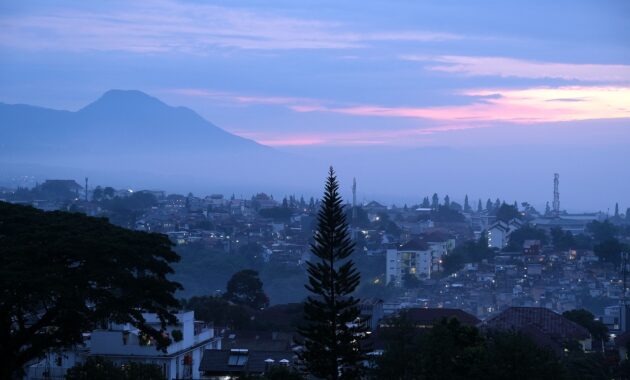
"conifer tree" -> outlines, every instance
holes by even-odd
[[[356,379],[360,377],[362,363],[366,352],[361,343],[365,336],[366,326],[359,320],[360,312],[357,306],[359,300],[351,296],[360,281],[360,276],[349,256],[353,253],[354,245],[348,233],[348,228],[336,177],[332,166],[328,176],[321,208],[318,214],[318,228],[314,236],[315,241],[311,246],[311,251],[317,260],[307,263],[309,278],[306,288],[311,294],[304,304],[305,325],[298,329],[304,340],[303,350],[298,355],[303,362],[308,373],[316,377],[329,380],[344,379]]]
[[[478,201],[477,210],[477,212],[482,212],[483,208],[482,210],[482,202],[480,198]]]
[[[471,210],[471,206],[470,208],[469,202],[468,195],[465,195],[464,206],[464,212],[470,212]]]

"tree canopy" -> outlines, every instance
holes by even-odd
[[[227,284],[227,290],[224,296],[224,298],[234,303],[246,305],[255,309],[259,309],[267,307],[269,304],[269,299],[263,290],[263,284],[259,277],[258,272],[250,269],[245,269],[234,274]]]
[[[105,219],[63,212],[46,212],[33,208],[0,202],[0,309],[0,378],[7,378],[20,371],[25,363],[40,356],[49,349],[68,347],[82,342],[82,333],[94,329],[97,323],[108,320],[118,323],[130,323],[157,341],[159,347],[165,347],[170,342],[159,331],[145,324],[142,312],[156,313],[163,326],[177,321],[172,311],[180,305],[173,294],[182,286],[166,278],[172,271],[170,264],[179,260],[179,256],[171,250],[172,244],[166,236],[124,229],[111,224]]]

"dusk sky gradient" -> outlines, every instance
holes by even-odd
[[[0,102],[30,104],[58,109],[77,110],[112,88],[141,90],[172,105],[187,106],[227,131],[292,153],[331,147],[421,148],[426,147],[471,148],[556,146],[575,150],[586,146],[609,150],[627,149],[630,142],[630,1],[232,1],[226,2],[161,0],[157,1],[5,1],[0,3]],[[628,177],[627,166],[620,174]]]

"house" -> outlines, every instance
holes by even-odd
[[[201,322],[194,321],[194,312],[190,311],[176,314],[178,320],[177,324],[167,327],[164,333],[170,335],[172,342],[164,351],[158,349],[154,341],[129,324],[107,323],[105,327],[84,334],[84,344],[62,352],[50,352],[40,361],[26,368],[26,379],[64,379],[67,370],[93,356],[103,357],[110,360],[119,366],[132,362],[158,365],[166,379],[200,379],[199,367],[204,350],[210,348],[221,349],[221,340],[214,335],[214,329]],[[148,326],[161,330],[161,323],[156,314],[143,313],[144,318]]]
[[[195,379],[200,377],[199,368],[204,350],[211,348],[217,349],[221,347],[221,340],[215,337],[213,328],[194,320],[194,311],[177,313],[178,324],[174,326],[167,326],[165,333],[170,335],[173,341],[164,352],[156,348],[155,343],[129,324],[122,325],[111,323],[104,329],[95,330],[91,334],[91,346],[89,355],[107,358],[120,365],[131,361],[156,364],[161,368],[166,379]],[[160,322],[156,314],[142,314],[148,325],[160,329]]]
[[[583,350],[590,351],[592,342],[590,333],[583,327],[555,312],[549,309],[540,307],[511,307],[482,322],[481,326],[483,330],[509,331],[520,332],[528,336],[536,343],[541,346],[546,347],[561,355],[567,343],[574,342],[579,343]]]
[[[522,227],[522,222],[517,219],[513,219],[507,222],[500,220],[495,222],[491,224],[487,231],[488,246],[491,248],[503,249],[508,245],[509,241],[509,237],[512,232]]]
[[[395,249],[388,249],[386,253],[386,284],[392,283],[396,286],[400,287],[403,285],[404,279],[407,275],[412,275],[419,279],[423,279],[430,278],[433,261],[433,256],[431,247],[423,240],[417,238],[411,240]]]

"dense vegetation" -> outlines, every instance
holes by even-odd
[[[163,348],[170,340],[152,327],[145,325],[140,310],[156,313],[164,325],[175,322],[176,318],[172,311],[180,305],[173,294],[181,287],[178,283],[168,280],[166,276],[173,272],[170,264],[179,260],[179,256],[171,250],[171,243],[166,236],[133,231],[115,226],[102,219],[67,212],[44,212],[38,209],[0,202],[0,307],[0,378],[7,378],[20,371],[25,363],[40,356],[49,349],[66,347],[82,342],[82,333],[93,329],[97,323],[108,319],[118,323],[131,323],[150,336]]]

